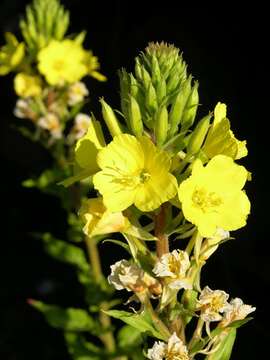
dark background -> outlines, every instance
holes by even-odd
[[[244,161],[245,166],[253,173],[253,180],[246,188],[252,204],[252,211],[247,226],[234,234],[238,240],[225,244],[209,262],[204,272],[204,278],[210,287],[224,290],[257,307],[255,319],[239,331],[232,359],[256,359],[269,358],[263,354],[270,338],[268,307],[269,258],[266,246],[269,235],[267,217],[269,210],[267,169],[269,165],[267,125],[269,118],[267,91],[264,86],[268,68],[264,63],[267,49],[266,34],[266,9],[261,8],[260,2],[240,7],[226,2],[213,6],[204,2],[204,6],[195,4],[185,5],[181,2],[163,1],[159,6],[155,2],[139,1],[96,1],[62,0],[72,13],[71,31],[76,32],[86,28],[88,34],[85,44],[100,58],[103,73],[108,76],[108,82],[103,84],[88,79],[91,98],[91,108],[99,115],[98,96],[104,96],[114,107],[118,107],[118,82],[116,70],[123,66],[132,71],[134,57],[151,41],[165,41],[173,43],[183,51],[190,70],[200,83],[200,101],[202,114],[213,108],[219,100],[228,104],[229,117],[237,137],[248,140],[249,155]],[[41,244],[29,236],[30,231],[49,231],[59,237],[63,236],[65,228],[65,215],[56,199],[41,194],[37,191],[21,188],[21,180],[38,173],[52,162],[49,156],[41,147],[26,140],[10,127],[15,120],[12,114],[15,101],[11,76],[0,78],[1,130],[0,148],[1,152],[1,199],[2,215],[0,259],[1,266],[0,321],[0,360],[63,360],[68,358],[61,332],[54,330],[47,325],[41,315],[27,305],[26,298],[36,298],[66,306],[79,306],[82,298],[82,292],[71,269],[50,259],[44,254]],[[2,45],[4,31],[18,32],[18,20],[24,11],[26,0],[0,0],[0,33]],[[104,245],[103,254],[105,261],[104,268],[107,273],[109,265],[120,256]]]

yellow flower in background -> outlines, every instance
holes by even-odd
[[[88,50],[90,51],[85,51],[85,63],[87,67],[88,71],[88,74],[99,81],[105,81],[107,80],[106,76],[103,75],[96,70],[98,70],[100,69],[100,65],[97,57],[93,55],[92,51]]]
[[[90,237],[98,235],[107,234],[117,232],[121,232],[130,226],[128,219],[120,212],[110,213],[106,208],[103,203],[102,198],[93,198],[95,199],[90,199],[84,202],[80,210],[79,215],[81,216],[85,223],[83,230],[86,235]]]
[[[86,52],[83,48],[78,42],[68,39],[61,41],[52,40],[47,47],[43,48],[38,54],[38,68],[41,74],[43,74],[47,81],[51,85],[62,85],[66,83],[73,83],[79,81],[83,77],[87,75],[88,69],[85,63]]]
[[[30,75],[26,73],[18,73],[14,79],[14,85],[15,91],[17,95],[24,98],[27,97],[32,97],[41,95],[42,91],[41,83],[41,79],[39,77]]]
[[[121,211],[127,208],[133,204],[142,211],[151,211],[158,208],[161,204],[174,197],[177,192],[177,183],[176,179],[170,172],[171,161],[167,153],[157,148],[150,139],[144,136],[139,139],[129,134],[121,134],[114,137],[113,141],[98,153],[97,162],[99,166],[102,170],[93,176],[93,182],[95,187],[103,196],[104,203],[108,210],[115,212]]]
[[[238,229],[245,226],[247,216],[250,211],[250,203],[245,193],[242,189],[248,177],[248,172],[244,167],[236,164],[230,157],[222,155],[217,155],[204,167],[200,160],[196,160],[194,163],[191,176],[180,184],[179,191],[179,198],[181,202],[184,215],[186,219],[197,226],[200,234],[204,237],[212,237],[216,232],[218,227],[228,231]]]
[[[8,32],[5,34],[6,44],[0,48],[0,76],[5,75],[9,73],[17,67],[22,61],[24,57],[25,53],[25,45],[23,42],[19,43],[16,37],[11,33]]]
[[[246,145],[246,141],[240,141],[236,139],[233,133],[230,129],[230,121],[226,117],[227,110],[226,109],[226,104],[219,102],[216,106],[214,112],[214,120],[212,125],[209,131],[204,145],[202,149],[207,156],[211,158],[219,154],[227,155],[235,159],[239,159],[243,157],[247,156],[248,152]]]

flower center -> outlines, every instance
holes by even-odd
[[[180,268],[181,266],[178,260],[173,256],[172,255],[169,261],[169,271],[173,273],[174,274],[178,274],[180,272]]]
[[[57,71],[58,71],[62,69],[64,65],[64,60],[60,59],[59,60],[55,60],[55,61],[53,65],[54,69]]]
[[[140,183],[145,184],[143,183],[147,182],[150,177],[150,175],[147,171],[143,169],[140,174],[139,177]]]
[[[207,212],[215,211],[215,208],[221,205],[222,203],[222,199],[214,192],[207,192],[207,190],[203,188],[199,188],[194,191],[192,197],[193,204],[197,207],[199,207],[203,212]]]
[[[124,173],[120,168],[114,167],[115,168],[110,168],[115,172],[116,170],[117,174],[117,177],[114,177],[113,182],[114,182],[133,189],[140,185],[144,184],[148,181],[151,176],[147,171],[143,169],[139,172],[134,174],[128,174]]]

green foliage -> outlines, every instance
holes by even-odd
[[[100,360],[104,359],[104,360],[109,358],[106,353],[105,351],[86,340],[81,334],[69,332],[65,332],[65,338],[67,345],[68,350],[70,354],[74,360]]]
[[[26,15],[20,22],[20,26],[25,42],[26,42],[31,53],[34,54],[47,45],[51,39],[62,40],[66,32],[69,25],[69,12],[65,10],[58,0],[33,0],[33,4],[26,6]]]
[[[132,348],[136,347],[142,344],[142,332],[132,326],[128,325],[124,325],[119,331],[117,335],[118,342],[118,346],[123,349]]]
[[[88,331],[96,333],[98,330],[98,324],[86,311],[82,309],[70,308],[65,309],[55,305],[49,305],[44,303],[40,301],[31,300],[30,304],[41,312],[45,317],[47,322],[52,326],[56,328],[61,329],[68,331],[72,331],[79,332]]]
[[[44,245],[44,247],[47,253],[54,258],[62,262],[68,263],[76,267],[83,272],[88,272],[90,275],[90,268],[83,250],[77,246],[55,238],[49,233],[42,234],[42,238]]]
[[[236,336],[236,329],[231,329],[221,342],[217,351],[212,354],[209,355],[205,358],[208,360],[229,360],[231,357],[231,355]]]
[[[104,311],[107,315],[111,316],[111,317],[119,319],[138,330],[142,334],[147,332],[152,336],[162,340],[166,340],[162,334],[158,331],[152,321],[152,319],[148,312],[145,310],[142,312],[138,314],[133,314],[125,311],[117,310],[110,310],[108,311]]]

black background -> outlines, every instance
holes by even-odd
[[[100,58],[103,73],[108,76],[108,82],[103,84],[88,79],[91,97],[91,109],[99,115],[98,97],[102,96],[115,107],[119,106],[117,69],[123,66],[132,71],[134,57],[151,41],[165,41],[173,43],[182,50],[191,72],[200,83],[200,114],[206,114],[219,100],[228,104],[228,114],[235,132],[240,139],[248,139],[249,156],[243,162],[253,174],[253,181],[246,186],[252,205],[252,210],[247,226],[234,234],[237,239],[224,245],[209,262],[203,276],[203,282],[213,288],[224,289],[234,297],[239,296],[246,302],[257,306],[255,320],[240,330],[231,359],[266,359],[265,350],[270,339],[268,308],[269,258],[267,250],[269,201],[268,173],[269,159],[267,126],[269,121],[269,96],[265,78],[269,69],[264,62],[268,48],[266,38],[267,18],[266,11],[259,2],[243,6],[222,1],[214,6],[210,3],[198,6],[195,2],[188,4],[181,1],[164,1],[160,4],[144,1],[102,1],[62,0],[72,13],[71,32],[77,32],[86,29],[88,34],[85,44]],[[80,306],[82,299],[82,292],[71,269],[50,259],[44,254],[40,243],[28,234],[32,231],[50,231],[59,237],[63,236],[65,228],[65,215],[56,199],[41,194],[37,191],[24,189],[20,185],[22,180],[39,172],[51,163],[49,156],[40,146],[31,143],[13,130],[12,125],[15,120],[12,114],[15,101],[12,85],[12,75],[0,79],[1,169],[1,206],[3,223],[1,227],[1,255],[0,360],[56,360],[68,359],[61,332],[54,330],[47,325],[41,315],[27,305],[26,298],[36,298],[66,306]],[[26,0],[0,0],[0,31],[2,44],[4,31],[18,32],[18,20],[24,11]],[[107,273],[109,264],[118,259],[117,248],[110,249],[104,245],[102,253],[105,260],[104,269]]]

